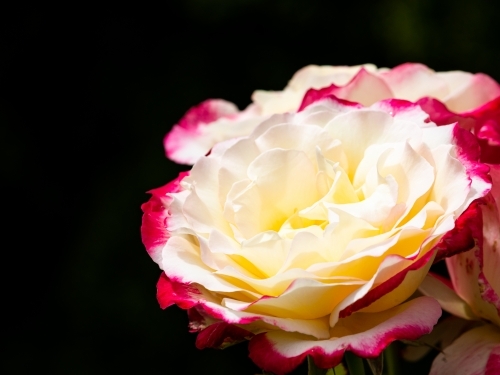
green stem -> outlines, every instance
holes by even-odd
[[[387,373],[387,375],[397,375],[398,373],[398,365],[397,352],[396,343],[392,343],[392,344],[388,346],[384,352],[384,358],[385,366]]]
[[[346,361],[349,375],[365,375],[363,360],[359,357],[350,352],[345,352],[344,357]]]
[[[384,360],[384,352],[382,352],[378,357],[374,358],[367,358],[366,360],[370,368],[373,375],[381,375],[383,374]]]
[[[328,370],[326,369],[321,369],[316,366],[312,357],[310,356],[308,356],[308,375],[326,375]]]

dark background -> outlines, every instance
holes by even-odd
[[[188,333],[185,313],[175,307],[162,311],[155,300],[155,287],[160,271],[144,251],[140,238],[141,204],[149,198],[144,192],[172,180],[182,168],[165,159],[161,139],[188,108],[207,98],[226,98],[244,109],[254,89],[282,89],[295,71],[308,64],[350,65],[370,62],[387,68],[409,61],[425,63],[436,70],[461,70],[486,73],[500,80],[500,46],[497,39],[500,3],[483,0],[471,2],[424,0],[391,0],[358,2],[267,0],[187,0],[167,2],[162,8],[143,5],[92,8],[84,3],[58,6],[24,4],[1,12],[0,69],[0,165],[2,193],[2,343],[2,367],[10,374],[48,373],[53,374],[254,374],[258,371],[247,357],[245,344],[222,351],[194,349],[194,335]],[[183,365],[182,372],[173,370],[176,363]],[[414,366],[415,373],[426,371]]]

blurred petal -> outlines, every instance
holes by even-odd
[[[468,304],[463,299],[458,296],[451,286],[444,283],[439,277],[429,273],[424,279],[420,285],[419,290],[424,295],[435,298],[440,304],[443,309],[444,310],[454,315],[465,319],[472,320],[479,319],[471,310]]]
[[[497,374],[500,369],[499,355],[500,347],[500,331],[497,327],[490,325],[480,326],[465,333],[456,340],[434,359],[431,369],[430,375],[474,375]]]

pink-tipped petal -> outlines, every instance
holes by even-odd
[[[457,122],[464,128],[468,130],[472,129],[474,124],[473,120],[464,118],[458,114],[451,111],[440,101],[434,98],[429,97],[425,97],[420,99],[416,102],[425,112],[429,114],[431,121],[439,125],[445,125]]]
[[[469,330],[456,340],[434,359],[431,369],[430,375],[476,375],[497,374],[500,367],[499,359],[500,341],[500,330],[496,327],[489,324]]]
[[[437,254],[434,263],[449,257],[472,249],[482,242],[482,217],[480,207],[480,202],[474,201],[467,209],[455,222],[455,227],[444,235],[436,246]]]
[[[328,98],[329,100],[337,102],[340,105],[356,108],[362,108],[362,105],[354,102],[339,98],[333,94],[337,88],[333,83],[331,86],[320,89],[309,89],[306,93],[303,99],[298,111],[302,111],[310,105],[314,103],[322,100]]]
[[[464,85],[462,88],[457,90],[450,96],[446,100],[447,105],[457,111],[461,112],[471,110],[480,106],[492,100],[500,95],[500,85],[494,80],[486,74],[479,73],[474,75],[468,80],[468,84]]]
[[[170,279],[162,272],[159,280],[157,284],[157,299],[162,309],[164,309],[174,304],[175,304],[184,309],[190,309],[196,305],[201,294],[201,292],[193,286],[186,284],[176,282]]]
[[[312,88],[307,91],[299,108],[300,111],[315,102],[327,97],[334,96],[339,101],[347,105],[360,107],[359,103],[365,106],[369,106],[378,101],[393,97],[391,90],[382,79],[362,68],[346,85],[340,86],[333,84],[324,88],[316,89]]]
[[[219,119],[236,115],[239,111],[237,107],[232,103],[219,99],[211,99],[203,102],[187,111],[178,124],[174,125],[170,132],[164,137],[164,145],[167,157],[176,162],[182,164],[192,164],[201,157],[208,153],[213,144],[203,136],[203,127]]]
[[[500,96],[487,103],[469,112],[462,114],[464,118],[472,119],[471,123],[475,133],[478,138],[481,149],[481,160],[488,163],[499,164],[500,162]]]
[[[441,314],[441,309],[434,299],[427,297],[421,297],[380,313],[356,313],[345,319],[341,319],[331,331],[331,338],[327,340],[316,340],[309,336],[281,331],[272,331],[256,335],[249,343],[250,358],[261,368],[279,375],[288,373],[298,366],[308,355],[312,356],[316,365],[321,368],[331,368],[339,364],[345,352],[350,351],[361,357],[368,358],[376,358],[392,341],[400,339],[414,340],[431,331]]]
[[[496,375],[500,373],[500,345],[497,345],[490,353],[490,355],[487,362],[485,370],[485,375]]]
[[[436,254],[432,251],[430,251],[421,258],[399,273],[372,289],[363,297],[340,311],[339,316],[341,318],[347,317],[353,313],[362,309],[370,306],[382,298],[392,300],[394,304],[400,303],[407,299],[410,296],[402,294],[404,299],[400,301],[397,297],[398,293],[394,293],[394,291],[401,292],[396,290],[401,286],[411,271],[416,271],[425,268],[425,274],[432,261],[432,257]],[[412,292],[407,291],[410,295]]]
[[[253,337],[253,333],[235,325],[223,322],[219,322],[209,326],[198,333],[196,341],[196,346],[198,349],[211,348],[224,348],[233,344],[251,339]]]
[[[444,125],[456,122],[464,129],[472,132],[477,136],[481,152],[481,162],[500,164],[500,96],[479,107],[467,112],[457,113],[450,111],[445,104],[436,99],[428,97],[423,97],[416,102],[423,110],[429,114],[431,120],[438,125]]]
[[[484,200],[485,204],[482,206],[483,222],[483,236],[482,247],[475,252],[479,262],[480,272],[478,276],[479,287],[483,300],[490,303],[495,306],[500,316],[500,275],[498,271],[500,264],[500,219],[497,204],[491,193]],[[495,173],[499,168],[494,168]]]
[[[481,157],[481,149],[475,137],[469,132],[458,126],[454,127],[453,134],[455,142],[458,148],[457,153],[458,158],[466,168],[471,184],[471,190],[477,191],[481,196],[485,196],[491,189],[491,178],[489,175],[489,167],[480,161]]]
[[[143,212],[141,231],[142,241],[148,253],[157,264],[161,264],[161,252],[164,246],[170,237],[168,227],[169,207],[171,200],[169,193],[174,193],[180,191],[180,181],[187,176],[190,172],[181,172],[177,178],[162,187],[148,191],[152,195],[148,202],[142,204],[141,208]]]

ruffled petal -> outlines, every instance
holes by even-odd
[[[161,264],[162,258],[161,253],[163,248],[170,236],[169,229],[169,209],[172,199],[168,193],[175,193],[181,190],[180,183],[185,177],[189,175],[189,172],[181,172],[177,178],[162,187],[149,191],[152,195],[149,201],[141,205],[143,213],[141,229],[141,234],[143,243],[148,253],[156,263]]]
[[[339,321],[338,325],[332,329],[330,338],[326,340],[318,340],[306,335],[280,331],[271,331],[257,335],[249,343],[250,358],[261,368],[279,375],[289,373],[300,364],[308,355],[312,356],[316,365],[321,368],[332,368],[340,363],[346,350],[350,351],[359,356],[366,358],[373,358],[378,356],[392,341],[400,339],[413,340],[431,331],[441,314],[441,309],[434,299],[427,297],[421,297],[383,312],[375,313],[358,313]]]

